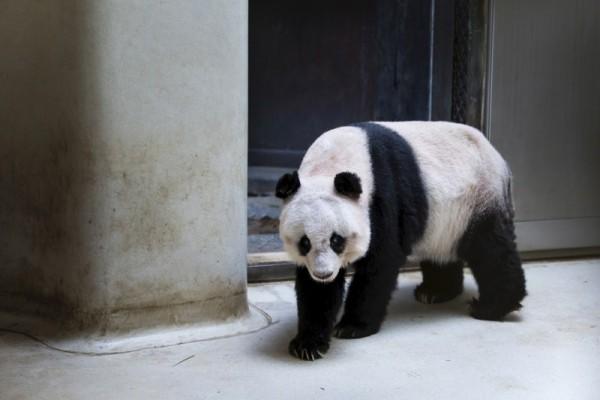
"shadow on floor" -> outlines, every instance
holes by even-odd
[[[455,299],[446,303],[427,305],[417,302],[414,298],[413,293],[416,283],[411,281],[404,281],[395,291],[388,307],[388,314],[380,332],[376,335],[359,340],[374,340],[383,335],[389,336],[391,332],[407,336],[415,331],[429,331],[426,325],[431,324],[438,327],[446,323],[453,323],[458,319],[471,318],[468,313],[468,303],[472,298],[477,296],[476,286],[470,282],[465,282],[465,289],[462,295]],[[282,317],[280,322],[271,334],[268,340],[263,342],[255,349],[258,356],[267,357],[278,362],[291,363],[303,362],[290,357],[287,351],[288,343],[296,335],[297,316],[294,309]],[[343,342],[349,344],[354,340],[343,340],[332,338],[332,347],[337,342]],[[519,316],[512,316],[508,320],[518,321]],[[495,324],[495,322],[483,321],[486,323]]]

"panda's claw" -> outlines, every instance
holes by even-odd
[[[328,343],[322,341],[317,339],[307,339],[300,337],[296,337],[290,342],[289,347],[289,353],[293,356],[302,360],[309,361],[314,361],[318,359],[323,358],[329,347]]]
[[[345,339],[354,339],[369,336],[378,332],[379,327],[372,324],[362,323],[353,323],[342,321],[338,323],[334,331],[334,336],[338,338]]]
[[[449,301],[459,296],[462,292],[462,287],[451,288],[442,290],[438,289],[436,290],[429,287],[424,284],[420,284],[415,288],[414,292],[414,296],[417,301],[424,304],[437,304]]]

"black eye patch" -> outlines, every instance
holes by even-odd
[[[330,245],[332,249],[335,253],[340,254],[342,253],[345,247],[346,243],[346,239],[343,237],[334,232],[331,237],[330,240]]]
[[[310,250],[311,248],[311,243],[307,236],[305,234],[300,240],[298,243],[298,247],[299,251],[302,256],[306,256]]]

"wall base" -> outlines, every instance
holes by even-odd
[[[4,312],[0,312],[0,331],[10,332],[22,334],[55,350],[78,354],[103,355],[125,353],[147,349],[159,348],[189,343],[225,338],[252,333],[267,328],[274,323],[270,315],[255,306],[251,307],[238,318],[230,318],[223,321],[217,321],[197,323],[173,323],[146,329],[138,329],[127,332],[120,331],[104,332],[96,330],[82,331],[64,328],[61,324],[39,317]]]

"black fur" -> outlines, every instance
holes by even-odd
[[[285,199],[294,194],[295,194],[300,187],[300,182],[297,170],[292,173],[287,173],[282,176],[278,181],[276,185],[276,189],[275,193],[278,198]]]
[[[522,299],[526,296],[525,277],[515,243],[514,225],[512,219],[512,212],[497,209],[473,218],[467,231],[459,244],[458,251],[458,257],[467,261],[478,285],[479,297],[471,302],[471,314],[474,318],[488,320],[502,320],[506,314],[520,308]]]
[[[346,239],[334,232],[331,236],[330,239],[330,246],[332,249],[336,254],[340,254],[344,251],[346,244]]]
[[[423,278],[423,282],[415,289],[414,293],[416,300],[428,304],[440,303],[451,300],[461,294],[463,290],[463,262],[459,261],[451,263],[442,264],[426,261],[420,263]]]
[[[380,125],[372,123],[362,123],[355,125],[366,131],[369,145],[374,179],[374,192],[372,196],[370,211],[371,239],[369,250],[365,256],[355,263],[355,275],[350,286],[345,305],[344,315],[336,327],[334,335],[340,338],[356,338],[370,335],[378,331],[384,319],[388,302],[395,287],[398,271],[412,250],[412,246],[423,234],[427,219],[428,206],[420,171],[410,145],[398,134]]]
[[[311,278],[307,268],[299,267],[296,271],[296,283],[295,287],[297,295],[298,319],[298,335],[289,343],[289,353],[299,358],[310,361],[320,358],[327,352],[332,331],[343,299],[345,280],[345,273],[342,269],[333,282],[326,284],[316,282]]]
[[[299,253],[303,256],[305,256],[310,252],[311,246],[312,248],[311,243],[309,239],[306,235],[303,235],[298,244],[298,249]]]
[[[350,198],[356,200],[360,197],[362,190],[360,179],[356,174],[349,172],[341,172],[336,175],[334,179],[334,185],[336,190],[339,194]]]

